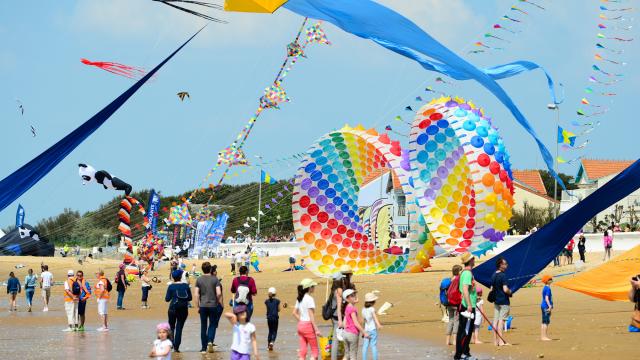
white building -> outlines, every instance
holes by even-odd
[[[392,206],[392,213],[393,231],[397,237],[405,237],[409,230],[409,218],[406,209],[406,198],[399,180],[389,169],[375,169],[363,181],[360,187],[360,191],[358,204],[361,209],[371,206],[377,199],[383,199],[384,203]]]
[[[561,213],[566,211],[601,187],[633,163],[633,161],[615,160],[582,159],[576,176],[574,182],[579,188],[563,192],[560,210]],[[600,213],[585,226],[585,230],[592,231],[596,228],[614,223],[621,226],[624,231],[625,225],[632,228],[637,228],[640,223],[637,218],[640,216],[640,189],[636,191]]]

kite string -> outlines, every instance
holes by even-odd
[[[237,154],[243,147],[257,120],[265,109],[261,103],[253,117],[249,121],[248,125],[245,126],[230,147]],[[273,84],[275,86],[279,86],[284,80],[290,71],[297,62],[298,58],[303,55],[302,50],[292,56],[288,53],[283,64],[280,68]],[[226,165],[227,166],[210,195],[205,206],[201,211],[205,209],[209,205],[215,194],[215,189],[220,186],[228,174],[230,169],[233,165],[231,161]],[[308,20],[306,16],[295,38],[294,43],[297,43]],[[312,42],[313,38],[308,36],[300,47],[303,51],[308,44]],[[184,201],[189,204],[191,200],[197,189],[196,189],[189,198]],[[219,158],[217,165],[217,168],[223,162]],[[322,22],[318,22],[316,26],[318,27]]]

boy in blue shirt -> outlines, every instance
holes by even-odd
[[[542,291],[542,295],[541,310],[542,314],[541,337],[541,341],[551,341],[552,339],[548,337],[548,327],[550,323],[550,319],[553,308],[553,302],[551,288],[550,286],[554,279],[549,275],[545,275],[542,277],[542,281],[545,285]]]

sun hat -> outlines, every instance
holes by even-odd
[[[67,275],[69,276],[73,276],[75,274],[74,270],[70,270],[72,269],[68,270]]]
[[[341,272],[337,272],[333,274],[332,277],[333,280],[340,280],[344,278],[344,276]]]
[[[159,323],[156,327],[157,331],[165,330],[166,331],[170,331],[171,328],[170,327],[169,323],[163,322],[165,323]]]
[[[541,281],[546,284],[548,284],[550,280],[551,282],[553,279],[551,275],[545,274],[544,276],[543,274]]]
[[[233,313],[236,314],[236,315],[247,311],[247,306],[245,305],[237,305],[233,307]]]
[[[471,253],[467,252],[465,252],[460,258],[462,263],[465,264],[469,263],[474,257]]]
[[[356,293],[356,291],[352,289],[348,289],[344,291],[342,295],[343,299],[345,300],[350,296]]]
[[[304,278],[300,283],[303,289],[306,289],[317,285],[317,283],[311,279],[307,278]]]
[[[268,294],[274,294],[275,296],[276,292],[276,288],[274,287],[270,287],[268,290]]]
[[[345,264],[340,267],[340,273],[343,274],[352,274],[353,272],[350,266]]]
[[[371,293],[366,293],[364,299],[365,302],[373,302],[377,300],[378,298],[378,296],[374,293],[376,292],[369,292]]]

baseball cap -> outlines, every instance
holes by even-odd
[[[268,294],[276,294],[276,288],[274,287],[270,287],[268,290]]]
[[[343,299],[345,300],[350,296],[356,293],[356,291],[352,289],[348,289],[344,291],[342,295]]]
[[[74,270],[70,269],[71,270],[68,270],[67,274],[68,276],[72,276],[76,274],[75,273]]]
[[[304,289],[306,289],[317,285],[317,283],[311,279],[307,278],[306,278],[302,280],[300,284],[303,288]]]

